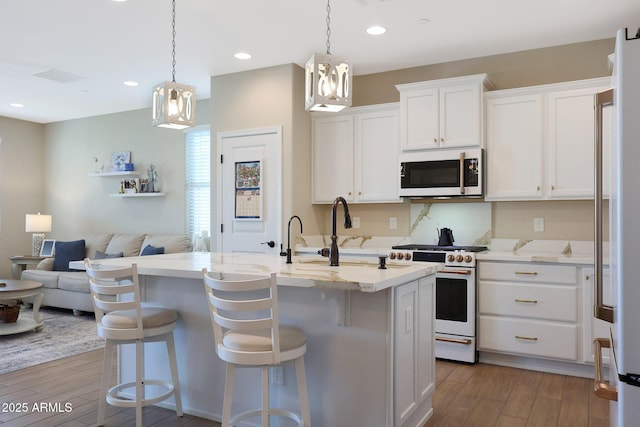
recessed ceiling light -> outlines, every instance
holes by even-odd
[[[245,60],[251,59],[252,57],[249,53],[243,52],[239,52],[235,54],[234,55],[234,56],[236,59]]]
[[[370,35],[381,35],[385,33],[386,33],[387,29],[385,27],[379,26],[372,26],[366,29],[366,33]]]
[[[10,106],[16,108],[23,108],[24,106],[24,104],[18,103],[10,103]]]
[[[130,87],[135,87],[139,86],[139,83],[134,81],[127,81],[123,82],[124,85]]]

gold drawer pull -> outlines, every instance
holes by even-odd
[[[451,343],[462,344],[468,345],[472,343],[472,339],[452,339],[454,338],[437,337],[436,335],[435,340],[438,341],[447,342]]]
[[[517,298],[513,300],[518,303],[524,303],[537,304],[538,301],[536,300],[518,299]]]
[[[610,348],[611,342],[609,338],[594,338],[594,350],[595,372],[595,378],[594,391],[595,395],[603,399],[617,401],[617,387],[613,386],[602,381],[602,348]]]
[[[536,341],[539,339],[536,337],[528,337],[516,335],[515,338],[517,339],[531,341]]]
[[[528,272],[516,271],[515,274],[518,275],[536,275],[539,273],[535,272]]]

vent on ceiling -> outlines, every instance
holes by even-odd
[[[61,83],[67,83],[77,81],[83,79],[83,77],[70,73],[58,70],[53,69],[49,69],[49,70],[34,74],[34,76],[50,80]]]

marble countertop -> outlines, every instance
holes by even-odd
[[[594,263],[594,247],[592,241],[546,241],[507,239],[493,239],[490,246],[490,250],[476,255],[478,260],[534,262],[539,262],[584,265],[590,265]],[[604,264],[608,264],[608,251],[603,252],[603,260]]]
[[[94,262],[101,266],[128,266],[136,262],[140,275],[202,279],[202,268],[215,272],[231,275],[252,275],[276,273],[278,285],[286,286],[311,287],[374,292],[403,284],[435,273],[442,264],[436,263],[401,263],[387,262],[387,269],[378,269],[378,259],[371,257],[346,257],[341,259],[339,267],[330,267],[328,259],[320,256],[293,256],[293,264],[286,264],[285,257],[258,254],[191,252],[160,255],[105,259]],[[70,262],[70,268],[83,269],[83,261]]]

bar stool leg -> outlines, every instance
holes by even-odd
[[[136,347],[136,427],[142,427],[142,411],[143,401],[145,397],[143,380],[144,378],[144,353],[143,351],[144,347],[143,341],[138,339],[135,343]]]
[[[231,427],[229,423],[230,419],[232,399],[235,378],[235,374],[236,366],[230,363],[226,363],[225,385],[223,405],[223,414],[222,427]]]
[[[111,377],[112,361],[113,363],[114,343],[110,340],[106,340],[104,355],[103,368],[98,411],[98,426],[105,426],[106,397]]]
[[[310,413],[308,395],[306,376],[305,370],[304,357],[300,357],[295,360],[296,377],[297,381],[299,398],[301,411],[301,414],[305,427],[310,427],[311,424],[310,419]]]
[[[261,410],[262,426],[265,427],[269,427],[269,373],[269,366],[262,366],[262,412]]]
[[[169,333],[167,336],[166,342],[169,360],[172,379],[174,390],[174,395],[176,408],[176,412],[178,417],[182,417],[183,415],[181,396],[177,364],[175,346],[174,338],[173,333]]]

